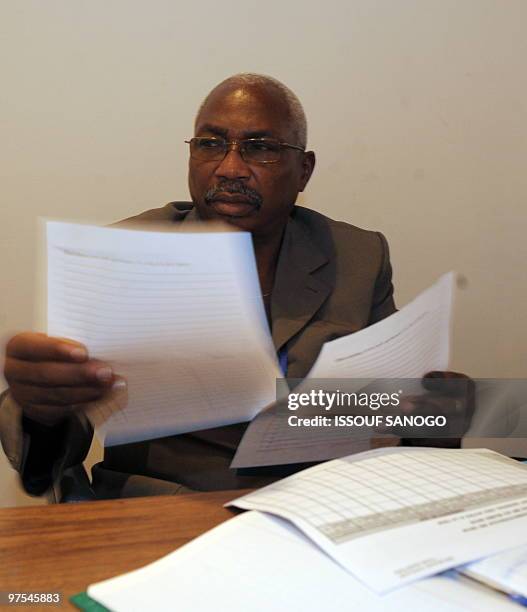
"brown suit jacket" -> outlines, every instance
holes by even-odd
[[[271,328],[273,341],[277,351],[287,345],[289,377],[302,378],[307,374],[324,343],[359,330],[384,318],[395,311],[388,247],[382,234],[361,229],[346,223],[336,221],[306,208],[296,206],[287,224],[280,252],[271,302]],[[283,474],[261,470],[251,474],[242,474],[228,467],[246,425],[242,424],[211,430],[107,448],[103,463],[94,467],[92,488],[98,497],[109,497],[161,493],[173,493],[189,489],[206,490],[262,486]],[[55,491],[61,496],[68,495],[68,474],[76,475],[76,467],[84,460],[92,434],[89,423],[81,416],[67,424],[61,459],[54,464]],[[173,202],[161,208],[151,210],[121,222],[119,226],[132,228],[145,223],[157,228],[176,230],[199,220],[191,203]],[[23,447],[20,413],[8,395],[0,409],[1,428],[5,449],[14,466],[22,472],[24,481],[28,484],[32,474],[24,473],[23,456],[29,453]]]

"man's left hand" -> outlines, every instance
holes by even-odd
[[[433,423],[446,423],[442,426],[437,425],[391,428],[388,432],[400,437],[402,446],[430,446],[452,448],[460,448],[462,438],[470,426],[475,408],[475,385],[474,380],[464,374],[447,371],[433,371],[426,374],[422,379],[421,383],[427,393],[402,398],[398,411],[400,416],[427,417],[433,417]]]

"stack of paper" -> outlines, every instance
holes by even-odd
[[[510,589],[520,590],[509,569],[513,568],[519,581],[525,571],[525,553],[527,542],[527,467],[490,451],[416,450],[392,449],[367,453],[314,467],[234,501],[236,506],[253,510],[228,521],[157,562],[136,571],[89,587],[88,595],[112,610],[179,609],[198,612],[212,609],[246,612],[315,611],[408,611],[513,610],[518,607],[507,597],[455,572],[437,573],[523,542],[524,548],[466,567],[467,575],[508,576]]]
[[[290,612],[294,611],[313,612],[348,612],[353,609],[362,612],[421,612],[426,611],[449,612],[472,611],[476,612],[515,611],[518,607],[499,595],[471,581],[444,576],[426,579],[384,596],[375,594],[324,554],[311,542],[284,520],[257,512],[249,512],[230,520],[162,559],[139,570],[90,586],[87,594],[111,610],[131,612],[174,610],[198,612]],[[377,552],[379,565],[385,560],[381,549]]]
[[[328,462],[300,472],[234,501],[236,507],[269,512],[289,520],[341,565],[376,592],[382,593],[416,580],[527,542],[527,466],[488,450],[408,449],[397,448],[372,451]]]

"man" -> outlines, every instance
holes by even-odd
[[[219,84],[205,99],[195,120],[195,136],[190,140],[189,187],[193,204],[174,203],[127,220],[125,224],[154,221],[173,225],[174,229],[191,222],[218,218],[252,234],[261,290],[275,345],[290,376],[300,378],[307,374],[324,342],[348,334],[384,318],[395,311],[388,248],[384,236],[329,219],[315,212],[295,206],[298,193],[305,189],[315,166],[315,153],[305,150],[307,138],[306,121],[300,102],[288,88],[272,78],[255,75],[236,75]],[[245,475],[227,468],[245,428],[243,424],[106,449],[103,465],[94,466],[92,486],[88,483],[79,467],[88,449],[92,433],[82,409],[92,401],[107,401],[120,390],[116,371],[87,352],[86,348],[72,339],[50,338],[43,334],[27,333],[14,336],[7,346],[5,372],[9,387],[0,406],[0,421],[4,447],[14,467],[20,471],[26,490],[39,494],[55,486],[56,497],[70,497],[83,486],[87,496],[107,497],[260,486],[275,479],[279,473]]]

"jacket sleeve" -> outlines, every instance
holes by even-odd
[[[374,289],[370,318],[368,324],[371,325],[389,316],[397,311],[393,297],[394,290],[392,280],[392,269],[390,261],[389,249],[388,244],[383,234],[377,233],[381,243],[382,257],[380,271],[377,277]]]
[[[51,427],[43,425],[24,417],[22,409],[7,390],[0,397],[0,436],[3,448],[12,467],[19,472],[22,485],[28,494],[37,495],[48,494],[53,501],[61,499],[60,484],[66,470],[80,465],[85,458],[90,447],[93,434],[93,429],[84,414],[76,413],[57,426]]]

